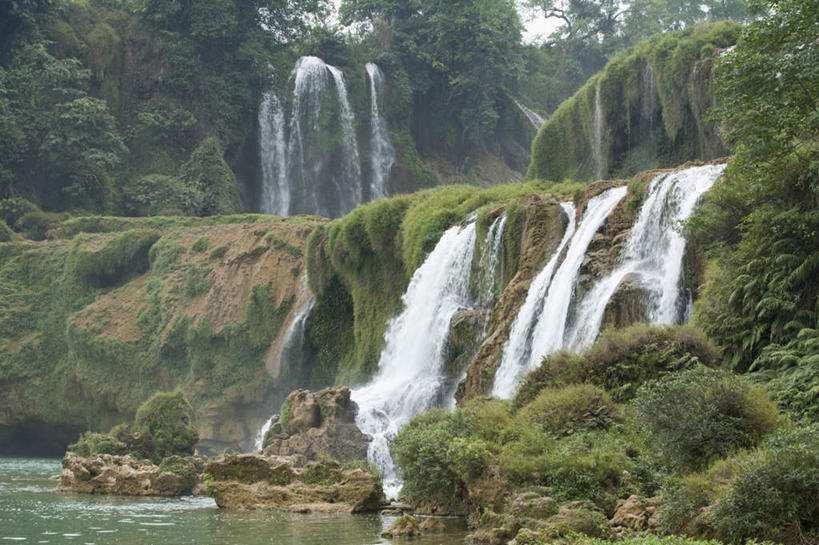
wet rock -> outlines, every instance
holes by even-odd
[[[420,528],[421,532],[425,534],[432,533],[441,533],[446,531],[447,527],[444,521],[437,517],[426,517],[420,524]]]
[[[94,455],[87,458],[81,457],[72,452],[67,452],[63,459],[63,468],[57,490],[93,494],[105,494],[129,496],[178,496],[191,494],[199,484],[204,463],[200,458],[175,456],[167,458],[158,466],[148,460],[139,460],[129,455]]]
[[[410,515],[403,515],[390,525],[387,529],[382,532],[382,537],[418,537],[421,533],[420,526],[416,518]]]
[[[629,273],[622,280],[612,296],[605,310],[602,323],[604,328],[608,326],[618,328],[624,328],[639,322],[646,322],[649,318],[646,303],[649,298],[649,293],[643,284],[639,274],[635,273]]]
[[[266,509],[277,509],[295,512],[357,512],[377,510],[383,502],[383,492],[379,479],[369,472],[359,469],[344,469],[338,462],[329,459],[313,462],[297,467],[295,458],[253,455],[226,455],[208,463],[205,468],[208,492],[215,500],[219,507],[245,510]]]
[[[276,417],[263,441],[263,451],[266,456],[302,456],[308,460],[315,460],[321,455],[325,455],[344,463],[366,458],[370,438],[361,432],[355,423],[358,405],[350,399],[350,390],[346,387],[333,387],[314,393],[304,390],[298,390],[291,393],[282,405],[283,416]]]

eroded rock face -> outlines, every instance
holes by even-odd
[[[384,501],[384,496],[380,481],[373,474],[361,469],[345,469],[337,462],[330,459],[298,466],[300,459],[275,456],[245,455],[229,455],[217,458],[206,465],[205,471],[208,481],[207,490],[219,507],[245,510],[274,509],[296,512],[360,512],[377,510]]]
[[[263,441],[263,451],[266,456],[301,456],[308,460],[315,460],[321,455],[325,455],[344,463],[366,458],[370,438],[361,432],[355,423],[358,405],[350,399],[350,390],[346,387],[332,387],[313,394],[306,390],[296,390],[289,395],[282,406],[282,415],[275,419]]]
[[[129,455],[96,455],[84,458],[67,451],[62,462],[63,468],[57,490],[93,494],[107,494],[129,496],[179,496],[192,494],[200,483],[204,462],[201,458],[173,456],[165,459],[159,466],[147,460],[139,460]]]
[[[629,273],[622,280],[612,296],[605,310],[602,322],[602,328],[609,327],[624,328],[636,323],[648,321],[649,317],[646,303],[650,295],[642,283],[640,275],[636,273]]]

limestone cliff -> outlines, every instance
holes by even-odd
[[[130,420],[138,405],[154,392],[179,387],[193,403],[195,421],[203,441],[199,448],[248,447],[261,424],[292,388],[293,371],[278,367],[283,334],[307,296],[302,258],[306,238],[322,219],[302,217],[284,219],[260,216],[208,218],[81,218],[69,221],[50,233],[51,240],[40,242],[19,241],[0,244],[0,276],[4,287],[0,304],[0,445],[4,452],[58,452],[83,429],[103,430],[122,420]]]

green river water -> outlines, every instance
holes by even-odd
[[[210,498],[202,497],[173,498],[128,498],[60,493],[55,492],[57,482],[48,478],[60,472],[60,461],[55,459],[0,458],[0,543],[62,543],[103,545],[108,544],[126,545],[137,544],[258,545],[265,544],[296,545],[370,545],[391,543],[379,535],[396,517],[377,514],[357,515],[300,515],[277,512],[247,512],[220,510]],[[461,545],[466,532],[461,519],[449,519],[450,532],[411,541],[418,545]]]

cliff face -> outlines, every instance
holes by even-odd
[[[738,28],[734,23],[721,22],[680,32],[658,35],[639,45],[629,54],[615,58],[572,97],[563,103],[539,132],[532,146],[532,160],[527,173],[527,178],[593,180],[628,176],[652,168],[668,168],[692,160],[708,161],[728,154],[716,128],[706,117],[707,110],[713,105],[713,62],[721,51],[735,44]]]
[[[295,370],[280,367],[278,356],[287,327],[306,299],[302,252],[307,237],[321,219],[238,216],[207,220],[172,218],[131,219],[93,218],[68,221],[45,242],[9,242],[0,247],[0,275],[4,283],[0,320],[0,443],[5,451],[51,452],[61,448],[81,429],[103,429],[132,417],[137,406],[155,391],[179,388],[193,401],[195,420],[205,447],[247,446],[262,423],[290,390]]]

